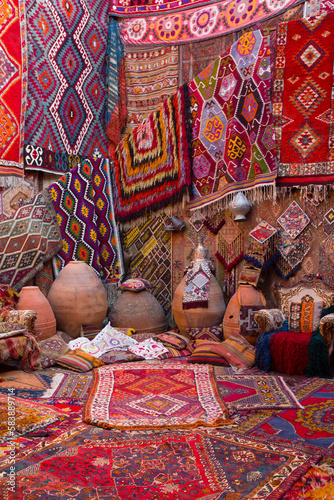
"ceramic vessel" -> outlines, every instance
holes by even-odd
[[[235,215],[235,221],[246,220],[245,216],[249,211],[251,207],[251,205],[245,195],[240,191],[234,196],[234,197],[232,201],[230,202],[229,207],[230,211]]]
[[[71,261],[62,269],[53,284],[48,295],[48,299],[54,312],[57,323],[57,328],[74,338],[79,337],[82,325],[101,328],[107,313],[107,296],[103,284],[96,274],[94,270],[83,261]]]
[[[18,310],[33,310],[38,314],[34,324],[34,332],[35,336],[38,341],[46,339],[56,334],[56,319],[51,306],[48,300],[40,290],[38,286],[26,286],[21,289],[18,302],[15,307]]]
[[[185,275],[175,290],[172,302],[172,310],[175,322],[181,333],[187,335],[186,328],[199,328],[215,326],[219,325],[223,319],[226,307],[224,299],[223,293],[218,282],[213,274],[210,275],[210,291],[209,295],[208,308],[202,308],[182,309],[184,287],[186,283],[186,277]],[[199,238],[199,242],[194,252],[194,256],[193,261],[210,261],[209,256],[209,251],[203,245],[202,238]]]
[[[166,322],[164,310],[156,298],[148,290],[143,290],[139,292],[123,291],[112,305],[108,317],[111,325],[116,328],[134,328],[137,333],[162,333],[166,331]]]

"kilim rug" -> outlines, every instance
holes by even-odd
[[[189,6],[180,12],[172,13],[168,15],[160,14],[152,18],[138,17],[120,20],[120,32],[123,43],[129,45],[172,44],[178,44],[207,39],[211,37],[229,33],[246,27],[267,19],[284,11],[290,7],[302,2],[294,0],[284,0],[279,3],[272,0],[266,0],[262,2],[258,0],[252,0],[250,4],[242,3],[237,0],[225,2],[214,2],[202,8]],[[174,4],[180,6],[178,2]]]
[[[334,498],[334,468],[327,466],[322,465],[318,466],[314,466],[294,484],[291,490],[284,495],[283,500],[304,500],[305,498],[322,500]]]
[[[0,223],[0,282],[9,285],[14,289],[19,290],[43,268],[44,263],[57,253],[62,245],[61,235],[57,221],[56,214],[52,201],[47,189],[45,189],[37,195],[28,203],[17,210],[12,217]]]
[[[128,114],[126,127],[123,131],[123,135],[129,133],[153,112],[157,111],[165,99],[176,92],[178,87],[178,58],[179,47],[173,46],[143,47],[124,47],[126,84],[126,88],[128,103]]]
[[[45,389],[43,393],[38,397],[42,398],[71,398],[77,400],[87,400],[88,396],[91,391],[93,384],[93,372],[77,373],[57,366],[57,368],[50,368],[44,371],[50,376],[53,376],[53,381],[48,388]]]
[[[302,406],[298,401],[282,377],[273,375],[269,376],[253,375],[217,375],[216,373],[215,377],[220,395],[229,408],[231,406],[239,410],[256,409],[280,409],[301,408]]]
[[[149,116],[145,123],[138,126],[120,142],[112,155],[113,164],[111,169],[113,178],[113,190],[115,205],[115,212],[117,220],[122,223],[141,217],[149,216],[153,212],[161,210],[168,205],[174,205],[186,198],[191,184],[190,128],[188,98],[188,88],[185,84],[172,96],[166,99],[159,110]]]
[[[190,99],[192,107],[193,129],[193,155],[194,195],[188,206],[191,210],[200,208],[215,203],[217,208],[224,208],[235,191],[248,190],[247,197],[256,200],[259,195],[270,196],[273,192],[276,175],[276,157],[274,132],[270,102],[270,55],[269,38],[259,30],[244,34],[223,55],[218,58],[189,83]]]
[[[4,220],[11,216],[25,203],[33,198],[40,190],[38,186],[38,173],[32,173],[25,173],[25,177],[24,180],[21,180],[20,185],[12,187],[0,189],[0,221]]]
[[[23,166],[23,138],[27,91],[27,46],[26,39],[25,6],[24,2],[20,0],[10,0],[2,4],[0,32],[0,58],[1,62],[0,81],[0,115],[1,119],[0,148],[0,186],[14,186],[21,183],[24,175]]]
[[[131,430],[149,428],[181,427],[188,428],[202,425],[207,426],[227,425],[232,424],[226,407],[220,397],[214,380],[213,369],[208,365],[196,365],[180,364],[176,367],[172,364],[153,365],[143,362],[124,365],[110,365],[101,367],[94,371],[94,384],[84,409],[83,420],[87,423],[107,428],[117,428]]]
[[[102,278],[117,281],[123,273],[123,261],[118,230],[114,213],[108,160],[98,158],[84,161],[62,177],[48,188],[53,200],[63,241],[63,245],[56,257],[56,262],[59,272],[70,260],[82,260],[95,270]]]
[[[48,391],[53,395],[64,377],[62,369],[55,371],[48,371],[51,369],[36,371],[32,373],[27,373],[21,370],[13,369],[5,373],[0,373],[0,395],[7,395],[10,389],[14,396],[25,399],[37,399],[45,397],[50,397]]]
[[[334,13],[325,13],[310,19],[307,18],[280,24],[278,29],[277,48],[273,103],[279,165],[277,183],[282,186],[306,186],[312,184],[328,185],[334,181],[334,146],[330,132],[333,122],[331,115],[333,107],[333,91],[334,79],[333,75],[334,39]]]
[[[133,435],[108,430],[89,428],[81,425],[50,442],[28,453],[17,453],[15,464],[15,491],[6,490],[8,500],[23,498],[42,498],[48,500],[62,496],[82,500],[93,498],[121,500],[153,500],[157,499],[180,500],[260,498],[266,500],[276,500],[282,497],[307,470],[319,461],[321,456],[287,446],[241,436],[219,430],[201,431],[174,431],[137,433]],[[2,491],[6,486],[10,467],[8,459],[2,461],[0,480]]]
[[[76,166],[84,157],[107,156],[107,141],[104,128],[105,101],[106,97],[105,72],[105,63],[108,27],[107,18],[108,0],[73,0],[69,3],[58,0],[47,0],[43,2],[29,0],[25,3],[27,19],[27,31],[29,55],[28,92],[28,102],[25,129],[25,139],[24,164],[26,169],[62,174]]]
[[[12,396],[12,392],[9,391],[7,395],[0,396],[0,440],[8,440],[42,428],[50,424],[63,419],[67,416],[66,412],[59,410],[57,410],[45,405],[31,401],[23,400]]]

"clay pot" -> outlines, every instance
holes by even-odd
[[[18,310],[33,310],[38,314],[34,326],[34,332],[35,336],[38,341],[46,339],[56,334],[56,319],[50,304],[48,300],[40,290],[38,286],[26,286],[21,289],[18,302],[15,307]]]
[[[163,333],[166,329],[166,320],[164,310],[156,298],[148,290],[143,290],[139,292],[125,291],[116,299],[112,305],[108,316],[111,326],[122,328],[134,328],[137,333]]]
[[[62,269],[53,284],[48,295],[48,299],[54,312],[57,323],[57,329],[62,331],[74,338],[80,337],[81,325],[90,326],[96,328],[101,328],[107,313],[107,298],[105,290],[101,281],[96,274],[94,270],[83,261],[71,261]]]
[[[223,322],[224,337],[227,338],[233,333],[240,333],[239,322],[239,318],[240,310],[242,305],[249,306],[261,306],[266,307],[266,301],[261,291],[252,285],[240,284],[235,294],[231,298],[227,306]],[[253,345],[255,345],[258,335],[259,334],[253,335],[245,335],[244,337]]]

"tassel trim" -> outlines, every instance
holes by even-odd
[[[221,254],[217,251],[215,254],[216,257],[223,266],[224,267],[226,271],[230,271],[241,261],[244,256],[243,251],[241,251],[241,252],[232,262],[228,263],[227,262]]]

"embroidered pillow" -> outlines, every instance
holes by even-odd
[[[150,282],[144,279],[140,278],[130,278],[118,286],[117,289],[123,291],[127,291],[138,292],[152,288],[152,286]]]
[[[188,358],[187,361],[191,363],[204,363],[218,365],[228,365],[227,360],[218,353],[214,351],[213,346],[222,345],[215,341],[200,341],[195,343],[194,350]]]
[[[186,358],[192,353],[187,349],[180,350],[175,348],[165,346],[168,351],[169,352],[166,352],[157,356],[157,359],[162,359],[177,358],[186,357]]]
[[[217,343],[212,345],[211,350],[216,354],[221,356],[227,360],[230,365],[235,366],[239,368],[245,368],[254,366],[255,362],[255,348],[241,335],[237,333],[233,333],[226,340],[221,343]]]
[[[186,331],[190,338],[192,339],[211,340],[215,340],[218,342],[222,341],[224,339],[223,332],[223,326],[222,324],[218,326],[217,326],[201,328],[187,328]]]
[[[76,350],[70,351],[56,360],[56,364],[68,369],[79,372],[86,372],[98,367],[103,366],[105,363],[90,354],[85,352],[80,349],[74,349]]]
[[[257,335],[259,332],[259,325],[255,322],[254,317],[256,313],[260,310],[264,308],[263,305],[256,306],[254,305],[251,306],[247,305],[241,305],[239,315],[239,333],[244,336]]]
[[[125,351],[121,351],[113,350],[103,354],[99,359],[104,363],[107,364],[111,364],[121,362],[143,361],[145,358],[141,356],[139,356],[127,350]]]
[[[263,309],[254,314],[254,320],[259,326],[261,333],[275,331],[279,330],[282,326],[285,319],[283,312],[279,309]]]
[[[188,339],[187,339],[181,335],[176,333],[177,332],[168,332],[160,334],[153,336],[153,340],[160,342],[167,347],[171,347],[175,349],[182,350],[186,348],[188,344]]]
[[[39,346],[41,354],[41,362],[42,368],[47,368],[56,364],[57,359],[63,355],[70,350],[69,346],[67,344],[63,339],[61,332],[57,332],[56,335],[46,339],[39,342]]]
[[[321,317],[323,306],[323,301],[317,302],[290,302],[289,327],[290,331],[302,333],[307,333],[314,332],[319,325]]]

